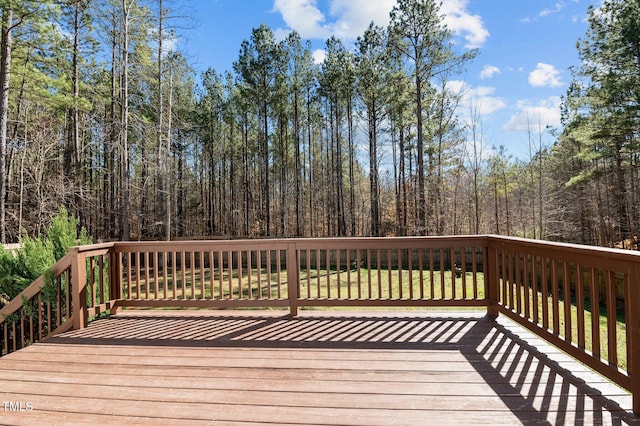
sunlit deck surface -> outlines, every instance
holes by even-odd
[[[92,322],[86,329],[69,332],[0,358],[0,423],[5,424],[243,424],[313,425],[542,424],[635,424],[639,420],[631,414],[631,396],[503,317],[492,323],[482,312],[415,311],[393,312],[301,311],[299,318],[288,318],[285,311],[152,311],[128,311]]]

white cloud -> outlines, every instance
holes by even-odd
[[[371,21],[380,26],[386,26],[389,22],[389,14],[396,2],[395,0],[331,0],[329,8],[329,19],[318,7],[317,0],[275,0],[273,10],[281,14],[289,29],[296,30],[304,39],[327,39],[332,35],[349,40],[354,40],[364,33]],[[280,29],[279,31],[289,31]]]
[[[567,6],[565,1],[559,1],[555,3],[554,8],[548,8],[541,11],[534,17],[526,17],[520,20],[521,22],[530,23],[538,21],[538,18],[544,18],[551,15],[559,13]],[[577,3],[579,1],[573,0],[574,3]]]
[[[495,96],[496,87],[486,86],[469,87],[465,82],[458,80],[448,82],[448,87],[452,92],[461,94],[462,96],[459,107],[459,113],[463,116],[468,116],[474,109],[473,113],[477,113],[481,116],[486,116],[503,109],[508,105],[502,98]]]
[[[366,29],[372,21],[377,25],[386,27],[389,23],[389,15],[396,2],[395,0],[332,0],[329,11],[332,16],[338,18],[333,25],[335,35],[339,37],[343,37],[347,39],[355,39],[363,34]]]
[[[528,82],[534,87],[559,87],[563,85],[560,79],[560,72],[553,65],[542,63],[538,63],[536,69],[529,74]]]
[[[468,0],[444,0],[440,10],[445,16],[444,21],[449,29],[458,35],[463,35],[466,42],[465,46],[468,48],[477,48],[481,47],[489,36],[489,32],[485,27],[480,15],[473,15],[467,10],[468,4]]]
[[[312,54],[313,60],[315,64],[319,64],[323,63],[326,57],[327,53],[324,49],[315,49]]]
[[[328,38],[331,32],[325,25],[325,16],[317,7],[317,0],[274,0],[274,10],[280,13],[283,19],[290,29],[294,29],[299,32],[302,38]],[[278,28],[277,32],[286,31]]]
[[[501,73],[501,69],[497,67],[492,65],[485,65],[482,70],[480,74],[480,78],[483,79],[489,79],[496,75]]]
[[[389,25],[389,13],[396,4],[396,0],[330,0],[328,11],[329,17],[324,14],[318,6],[318,0],[274,0],[273,11],[281,14],[287,27],[274,30],[280,37],[295,29],[303,39],[326,39],[333,35],[346,40],[353,40],[362,35],[372,20],[376,25],[383,26]],[[469,13],[467,9],[468,0],[444,0],[440,12],[445,15],[444,22],[455,34],[464,37],[467,48],[474,48],[479,47],[485,42],[489,35],[480,16]]]
[[[561,101],[560,97],[554,96],[541,101],[537,104],[533,104],[529,101],[519,101],[517,104],[517,113],[511,116],[510,121],[503,127],[503,131],[509,132],[526,131],[531,131],[536,132],[542,129],[543,130],[548,126],[556,128],[561,127],[561,115],[560,111]]]
[[[540,17],[543,17],[558,13],[563,10],[565,6],[564,2],[557,2],[554,8],[552,9],[546,9],[542,10],[539,14]]]

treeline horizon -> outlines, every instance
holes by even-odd
[[[640,17],[620,0],[607,0],[601,9],[588,11],[590,30],[578,44],[582,64],[573,69],[573,81],[563,100],[563,129],[552,132],[554,143],[543,143],[548,130],[534,124],[530,130],[529,159],[513,159],[503,146],[488,147],[482,133],[482,116],[476,111],[461,113],[461,95],[452,84],[478,52],[453,45],[451,32],[444,25],[434,0],[399,0],[391,13],[389,27],[370,26],[357,40],[352,50],[335,36],[326,41],[326,59],[314,64],[311,48],[295,31],[279,42],[269,26],[255,27],[241,46],[232,70],[196,73],[182,53],[168,49],[188,17],[168,0],[140,2],[133,0],[72,1],[65,3],[0,0],[2,19],[0,86],[5,88],[0,104],[0,205],[1,242],[16,242],[22,234],[36,235],[65,207],[96,240],[203,238],[236,238],[496,234],[609,246],[632,239],[640,233],[639,153],[636,121],[640,84],[632,80],[635,52],[629,47],[627,60],[608,54],[640,41],[640,36],[627,32],[617,36],[619,22]]]

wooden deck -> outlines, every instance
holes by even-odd
[[[0,358],[0,424],[243,424],[303,425],[548,424],[637,424],[639,419],[631,413],[631,396],[504,318],[492,323],[483,314],[423,311],[387,312],[305,311],[293,320],[280,311],[154,311],[128,311],[90,323],[88,328],[62,334]]]

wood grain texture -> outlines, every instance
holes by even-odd
[[[480,314],[424,311],[384,312],[303,311],[294,320],[277,311],[155,311],[128,311],[91,323],[87,328],[62,334],[0,358],[0,401],[28,404],[34,409],[16,412],[0,407],[0,424],[249,424],[318,425],[531,424],[631,424],[639,420],[631,414],[631,395],[504,318],[494,323]]]

